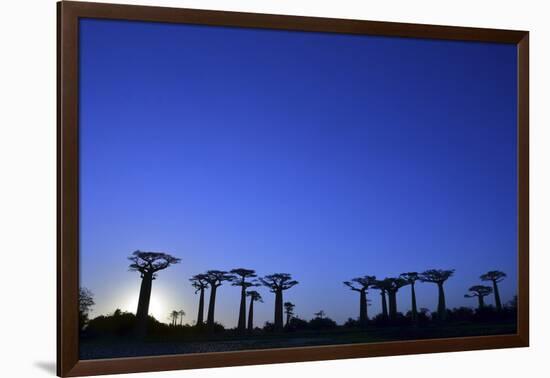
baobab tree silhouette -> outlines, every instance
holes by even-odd
[[[174,326],[178,325],[177,324],[177,320],[179,316],[179,312],[177,310],[173,310],[170,314],[171,321],[171,325]]]
[[[388,295],[389,307],[389,316],[390,320],[395,320],[397,317],[397,293],[399,289],[407,284],[405,280],[401,278],[395,278],[385,278],[384,281],[387,282],[386,290]]]
[[[388,311],[386,298],[386,294],[388,290],[389,286],[389,282],[385,280],[376,280],[372,287],[375,289],[380,290],[381,299],[382,317],[385,320],[389,319],[388,318]]]
[[[368,313],[367,306],[368,308],[367,293],[369,288],[376,285],[377,281],[375,276],[364,276],[362,277],[353,278],[351,281],[344,281],[343,283],[352,290],[359,292],[360,305],[359,316],[359,323],[361,327],[367,326],[368,322]]]
[[[418,318],[418,313],[417,308],[415,288],[415,283],[421,278],[417,272],[408,272],[406,273],[402,273],[400,276],[406,283],[411,286],[411,317],[413,322],[416,322]]]
[[[482,285],[476,285],[474,286],[473,286],[468,289],[471,293],[469,294],[465,294],[464,297],[468,298],[472,298],[477,297],[478,299],[478,310],[482,310],[485,306],[484,301],[484,297],[487,296],[492,293],[493,289],[491,287]]]
[[[263,300],[259,292],[258,292],[254,290],[250,290],[245,294],[250,297],[249,311],[248,318],[248,325],[247,327],[249,332],[253,332],[253,326],[254,302],[263,302]]]
[[[287,328],[289,324],[291,319],[294,314],[294,310],[295,306],[293,303],[289,302],[284,302],[284,309],[286,316],[286,321],[285,325]]]
[[[254,281],[250,282],[246,279],[257,277],[254,270],[241,268],[237,268],[230,271],[234,276],[232,278],[232,286],[241,286],[241,297],[240,302],[238,323],[237,328],[239,331],[244,332],[246,328],[246,290],[250,287],[259,285]]]
[[[499,293],[498,287],[498,283],[502,281],[506,276],[505,272],[498,271],[490,271],[480,276],[482,281],[491,281],[493,286],[493,290],[495,299],[495,306],[498,312],[502,310],[502,306]]]
[[[265,286],[269,288],[271,292],[275,294],[274,329],[280,332],[283,328],[283,291],[287,290],[298,284],[298,281],[292,279],[291,275],[287,273],[276,273],[259,278],[260,282]]]
[[[437,311],[439,320],[445,320],[447,315],[444,290],[443,285],[454,273],[455,269],[447,270],[435,269],[431,269],[423,272],[420,279],[423,282],[428,282],[437,284],[438,288],[438,307]]]
[[[139,272],[142,279],[136,315],[136,334],[139,338],[145,336],[147,329],[147,321],[153,280],[155,280],[158,272],[167,268],[172,265],[180,262],[180,259],[163,252],[147,252],[136,250],[128,259],[132,262],[129,267],[129,271],[135,271]]]
[[[223,281],[229,281],[234,277],[225,271],[215,270],[210,270],[205,273],[205,281],[209,284],[210,288],[210,296],[208,309],[207,320],[207,327],[212,330],[214,327],[214,322],[215,304],[217,288],[222,285]]]
[[[197,274],[189,279],[190,282],[191,280],[192,286],[196,289],[194,294],[199,293],[199,302],[197,320],[197,326],[203,325],[204,309],[204,291],[210,286],[206,280],[207,276],[204,274]]]

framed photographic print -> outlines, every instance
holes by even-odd
[[[73,376],[528,346],[528,172],[528,32],[517,31],[74,2],[58,2],[58,375]]]

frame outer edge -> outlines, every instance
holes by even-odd
[[[63,1],[57,3],[57,237],[57,373],[61,377],[214,367],[356,358],[380,356],[529,346],[529,82],[529,32],[353,20],[342,20],[323,18],[166,8],[98,3]],[[144,20],[156,22],[184,22],[208,25],[233,25],[245,27],[266,27],[285,30],[321,31],[325,28],[333,32],[451,40],[481,41],[516,44],[518,51],[518,286],[518,334],[489,337],[472,337],[449,339],[416,340],[393,343],[349,344],[342,346],[323,346],[316,348],[289,348],[264,351],[243,351],[236,353],[207,353],[203,355],[176,355],[79,361],[78,352],[78,231],[78,192],[78,17]]]
[[[530,213],[529,209],[530,205],[529,192],[530,183],[529,162],[529,140],[530,136],[529,127],[529,33],[525,32],[524,36],[517,45],[518,52],[518,253],[518,285],[518,333],[522,340],[525,346],[529,346],[529,250],[530,246],[529,239],[529,219]]]
[[[78,4],[63,1],[57,3],[58,50],[57,59],[58,80],[57,89],[58,115],[57,124],[58,129],[57,142],[57,178],[58,182],[57,195],[57,210],[58,214],[57,227],[57,330],[58,335],[57,356],[57,376],[68,376],[78,362],[78,292],[79,288],[78,249],[79,228],[78,221],[78,164],[78,82]]]

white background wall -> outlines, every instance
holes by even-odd
[[[55,357],[55,173],[55,101],[56,80],[55,71],[56,17],[54,0],[14,0],[0,2],[0,214],[0,283],[2,299],[0,303],[0,377],[40,377],[54,375]],[[507,0],[399,0],[335,0],[331,1],[287,0],[168,0],[128,1],[124,3],[329,17],[531,30],[531,327],[531,348],[352,360],[159,373],[146,375],[164,377],[218,377],[237,376],[241,378],[314,376],[319,377],[370,376],[479,377],[485,375],[491,377],[548,376],[548,360],[550,356],[550,294],[547,270],[550,265],[550,229],[548,217],[550,206],[550,103],[550,25],[546,1],[536,0],[511,1]]]

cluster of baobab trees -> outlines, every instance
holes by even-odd
[[[288,321],[294,305],[289,302],[283,303],[283,292],[298,284],[298,281],[292,279],[291,275],[287,273],[276,273],[259,278],[253,269],[237,268],[229,271],[211,270],[201,274],[194,275],[190,280],[197,293],[199,293],[199,302],[197,320],[197,325],[204,325],[204,309],[205,291],[209,289],[210,293],[206,324],[207,327],[213,328],[215,320],[215,305],[217,288],[225,282],[230,282],[232,286],[236,286],[240,288],[241,297],[240,301],[237,327],[238,331],[253,330],[254,303],[263,301],[261,294],[255,290],[248,290],[251,288],[263,285],[269,288],[275,295],[274,328],[279,330],[283,328],[283,307],[285,307]],[[249,297],[248,323],[246,312],[246,298]]]
[[[212,270],[190,277],[191,284],[199,295],[199,306],[197,320],[199,326],[204,325],[204,313],[205,291],[210,290],[206,324],[207,328],[213,329],[215,322],[215,307],[217,290],[225,281],[240,288],[241,296],[237,329],[241,331],[253,330],[254,303],[262,301],[261,294],[255,290],[248,289],[263,285],[270,289],[275,295],[274,328],[280,331],[283,327],[283,306],[287,306],[287,323],[293,307],[289,308],[287,303],[283,303],[283,292],[298,284],[289,273],[279,273],[258,277],[255,271],[251,269],[238,268],[230,271]],[[146,252],[137,250],[128,258],[131,262],[129,267],[131,271],[138,271],[142,279],[136,315],[136,333],[140,336],[145,335],[146,331],[152,284],[159,271],[163,270],[174,264],[180,263],[180,259],[161,252]],[[171,315],[173,325],[177,325],[177,319],[181,314],[175,310]],[[248,296],[250,300],[247,324],[246,317],[246,300]]]
[[[436,284],[438,289],[438,305],[437,312],[439,320],[445,320],[447,315],[444,287],[444,283],[454,274],[454,269],[447,270],[435,269],[430,269],[421,273],[417,272],[409,272],[400,274],[398,277],[390,277],[379,280],[374,276],[366,276],[354,278],[352,280],[342,282],[350,289],[359,293],[360,306],[359,307],[359,325],[366,326],[368,322],[368,314],[367,310],[368,306],[367,293],[370,288],[379,290],[381,296],[382,318],[390,320],[395,320],[397,316],[397,293],[403,286],[410,286],[411,290],[411,319],[415,322],[418,318],[418,314],[415,287],[416,281],[432,283]],[[480,277],[481,281],[492,281],[492,287],[480,285],[469,287],[470,294],[466,294],[465,297],[477,297],[479,309],[484,308],[484,297],[494,292],[495,300],[495,306],[498,311],[502,311],[502,307],[497,284],[507,276],[504,272],[496,271],[490,271]]]
[[[193,276],[189,280],[199,296],[197,325],[213,329],[215,324],[215,309],[217,289],[226,282],[240,289],[240,299],[237,329],[242,332],[253,329],[254,303],[263,301],[260,293],[252,288],[259,286],[265,286],[275,295],[274,330],[283,330],[283,316],[285,312],[287,325],[293,315],[294,304],[283,301],[283,292],[298,284],[289,273],[276,273],[259,277],[253,269],[237,268],[229,271],[211,270]],[[445,320],[447,313],[444,289],[444,283],[454,274],[454,270],[429,269],[423,272],[411,272],[403,273],[396,277],[385,278],[380,280],[373,276],[357,277],[343,283],[350,289],[359,293],[360,304],[359,321],[361,326],[366,326],[369,320],[367,310],[368,304],[367,297],[368,289],[380,290],[383,319],[394,320],[397,316],[397,293],[402,287],[411,286],[411,317],[414,322],[418,319],[415,285],[417,281],[436,284],[438,289],[438,303],[437,312],[439,320]],[[146,252],[137,250],[130,257],[130,270],[139,272],[142,280],[136,315],[136,333],[142,336],[146,333],[147,320],[152,286],[152,282],[160,271],[180,262],[180,259],[161,252]],[[495,297],[495,304],[498,311],[503,310],[497,284],[506,277],[505,273],[498,271],[490,271],[480,277],[482,281],[492,281],[492,287],[480,285],[470,287],[468,297],[478,297],[479,308],[484,307],[484,297],[492,293]],[[175,311],[171,314],[173,326],[177,324],[178,318],[183,318],[184,312]],[[209,289],[209,299],[206,322],[204,321],[205,293]],[[246,298],[249,298],[248,321],[246,311]]]

